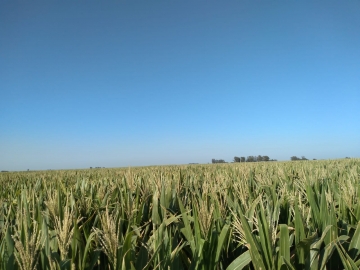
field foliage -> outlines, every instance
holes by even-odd
[[[360,269],[360,159],[346,159],[344,160],[246,163],[106,169],[0,173],[0,269],[19,269],[23,270],[44,269],[212,269]]]

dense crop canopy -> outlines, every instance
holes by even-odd
[[[25,172],[5,172],[0,174],[0,269],[205,269],[358,269],[360,265],[360,160],[356,159],[327,161],[271,162],[151,167],[120,169],[107,169]]]

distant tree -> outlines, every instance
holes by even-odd
[[[262,159],[264,161],[269,161],[270,160],[269,156],[263,156]]]
[[[314,158],[313,160],[318,160]]]
[[[246,160],[246,162],[256,162],[256,157],[254,156],[248,156]]]
[[[214,164],[215,163],[226,163],[223,159],[215,160],[217,159],[212,159],[212,163]]]
[[[234,162],[241,162],[241,161],[240,157],[235,156],[234,158]]]
[[[263,157],[260,155],[258,155],[256,159],[257,159],[257,162],[259,162],[263,161]]]
[[[301,160],[309,160],[304,156],[302,156]]]
[[[240,162],[245,162],[246,161],[245,157],[241,157],[240,160]]]

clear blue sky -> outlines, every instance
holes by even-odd
[[[233,156],[266,155],[279,160],[287,160],[294,155],[320,159],[360,157],[360,1],[291,1],[211,1],[197,0],[185,1],[31,1],[1,0],[0,8],[0,170],[87,168],[91,166],[114,167],[163,164],[209,163],[212,158],[232,161]]]

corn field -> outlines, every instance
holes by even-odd
[[[344,160],[316,161],[274,162],[148,167],[120,169],[105,169],[0,173],[0,269],[19,269],[23,270],[44,269],[127,269],[225,269],[360,269],[360,159],[345,159]]]

